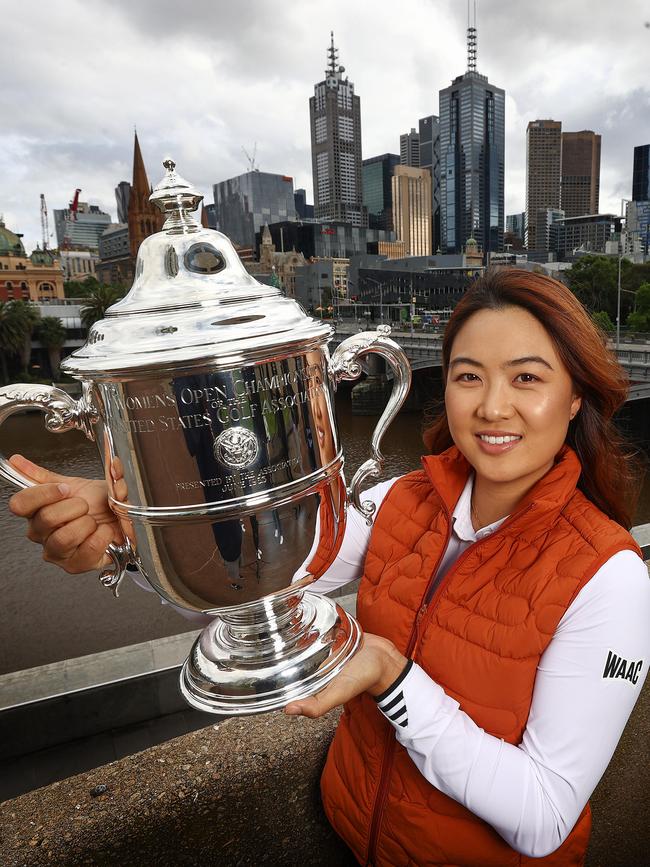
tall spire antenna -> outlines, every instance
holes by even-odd
[[[338,54],[338,50],[335,46],[334,41],[334,35],[332,30],[331,33],[331,44],[327,51],[328,57],[328,68],[325,72],[330,75],[335,75],[337,71]]]
[[[476,0],[468,0],[468,16],[467,39],[467,68],[468,72],[476,72],[477,62],[477,51]],[[473,3],[473,21],[470,15],[470,4]]]

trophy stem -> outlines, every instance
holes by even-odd
[[[291,701],[301,699],[318,691],[337,675],[359,646],[361,631],[356,621],[331,599],[305,590],[288,595],[264,599],[255,604],[230,609],[217,617],[199,636],[181,673],[181,691],[191,705],[201,710],[224,715],[245,715],[281,709]]]

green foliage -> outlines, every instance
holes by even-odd
[[[29,334],[29,325],[28,318],[22,306],[22,302],[12,301],[4,302],[0,301],[0,367],[2,374],[2,380],[5,384],[8,380],[7,357],[19,355],[23,349],[26,339]]]
[[[567,273],[570,287],[574,293],[586,308],[591,312],[600,311],[607,312],[611,319],[616,317],[616,305],[618,262],[617,258],[593,255],[587,255],[579,258]]]
[[[37,335],[39,340],[47,350],[52,376],[54,379],[58,379],[61,357],[61,350],[67,337],[67,332],[65,327],[58,317],[43,317],[37,329]]]
[[[58,317],[48,316],[41,319],[37,329],[37,336],[41,343],[47,348],[63,346],[67,337],[67,332],[65,327]]]
[[[592,319],[603,331],[610,332],[614,330],[614,326],[611,319],[609,315],[606,311],[601,310],[592,314]]]
[[[630,330],[644,332],[650,332],[650,282],[643,282],[639,286],[636,292],[636,299],[635,311],[629,314],[627,318],[627,326]]]
[[[105,286],[98,284],[91,292],[85,304],[81,310],[81,318],[82,324],[86,329],[90,329],[94,323],[104,318],[107,309],[123,297],[124,293],[124,289],[109,286]]]

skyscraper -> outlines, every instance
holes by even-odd
[[[117,223],[126,224],[128,220],[128,211],[131,186],[128,181],[120,181],[115,189],[115,193],[117,208]]]
[[[214,184],[213,189],[217,229],[227,235],[234,243],[244,247],[254,247],[256,243],[256,234],[267,224],[288,220],[295,221],[296,216],[293,181],[291,176],[275,174],[255,170]]]
[[[314,214],[316,219],[348,222],[365,228],[368,224],[367,213],[363,205],[360,100],[354,93],[354,84],[342,76],[346,69],[338,64],[338,51],[335,47],[332,32],[325,80],[315,84],[313,97],[309,99],[310,111],[313,182],[314,190]]]
[[[386,153],[381,155],[363,160],[362,164],[363,182],[363,204],[367,209],[370,228],[384,229],[389,231],[393,229],[392,188],[392,178],[395,167],[399,165],[400,159],[397,154]]]
[[[431,256],[431,205],[432,201],[431,188],[431,172],[427,169],[400,165],[395,167],[392,181],[393,215],[395,230],[398,240],[404,242],[407,256]]]
[[[75,215],[71,214],[70,209],[54,209],[55,229],[59,248],[85,248],[98,252],[99,240],[107,226],[111,224],[111,217],[97,206],[80,201]]]
[[[400,164],[415,167],[420,167],[420,134],[415,128],[411,128],[411,132],[400,135]]]
[[[440,128],[438,115],[430,115],[419,120],[420,156],[420,168],[429,168],[432,178],[432,252],[436,252],[440,246]]]
[[[537,232],[538,211],[545,211],[550,208],[559,210],[561,199],[561,173],[562,143],[561,122],[547,119],[531,121],[527,125],[526,149],[526,246],[531,251],[548,249],[548,233],[544,230]]]
[[[561,207],[567,218],[597,214],[599,209],[600,160],[601,154],[601,136],[589,130],[576,132],[562,132],[562,154]]]
[[[443,252],[460,253],[470,237],[474,238],[484,251],[499,251],[503,246],[504,213],[505,91],[490,84],[487,77],[476,71],[476,25],[468,28],[468,67],[466,73],[454,79],[450,86],[440,91],[439,98],[440,138],[440,181],[441,245]]]
[[[632,201],[650,201],[650,144],[636,146],[634,150]]]

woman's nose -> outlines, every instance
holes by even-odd
[[[508,418],[512,417],[514,411],[510,397],[509,390],[504,383],[494,383],[489,385],[483,390],[481,400],[478,409],[479,416],[486,419],[493,419]]]

